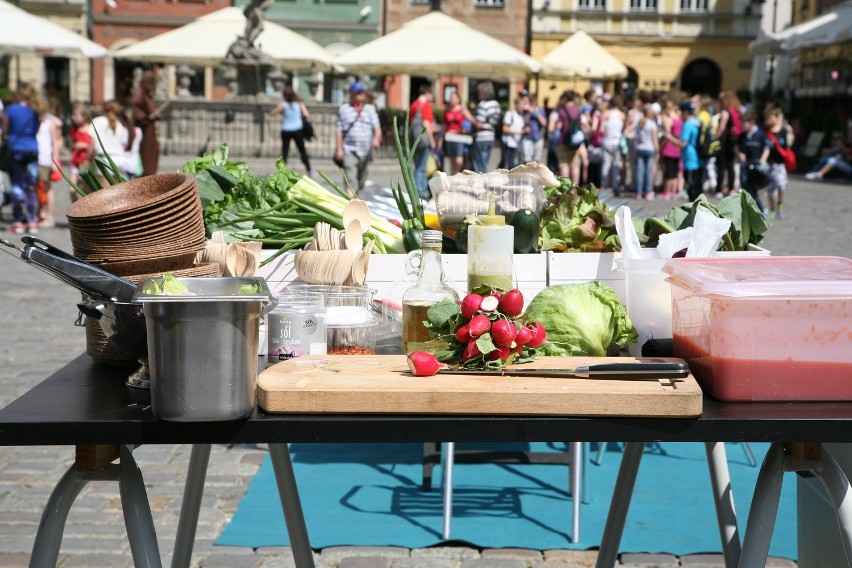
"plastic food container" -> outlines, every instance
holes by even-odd
[[[467,215],[471,214],[484,215],[488,213],[489,205],[489,196],[494,195],[496,213],[505,216],[507,225],[511,220],[512,215],[519,209],[530,209],[539,215],[546,201],[543,188],[538,182],[538,178],[530,174],[492,172],[482,174],[456,175],[434,183],[430,179],[430,188],[434,195],[438,217],[442,227],[458,229]]]
[[[377,329],[380,319],[381,309],[373,306],[372,300],[376,290],[358,286],[306,285],[304,286],[290,286],[286,290],[296,292],[318,292],[324,296],[326,309],[327,354],[350,355],[370,355],[376,353]]]
[[[727,401],[852,400],[852,264],[851,260],[838,257],[767,257],[755,258],[674,259],[667,262],[664,268],[672,285],[672,321],[675,356],[685,358],[703,390],[718,399]]]
[[[142,303],[146,322],[151,385],[152,412],[160,419],[176,421],[213,421],[243,419],[255,409],[258,360],[259,323],[263,313],[275,305],[264,278],[254,277],[238,278],[178,278],[193,296],[170,296],[141,294],[145,282],[140,283],[132,301]],[[250,294],[240,293],[243,285],[256,285],[256,291]]]

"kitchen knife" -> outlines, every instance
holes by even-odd
[[[686,363],[641,363],[620,363],[583,366],[572,369],[518,368],[510,368],[495,370],[445,369],[439,370],[439,374],[452,374],[475,375],[547,377],[634,380],[650,380],[686,378],[690,372]]]

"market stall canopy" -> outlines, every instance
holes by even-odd
[[[775,33],[763,34],[748,45],[749,52],[753,55],[780,55],[790,51],[797,51],[803,48],[813,46],[828,45],[852,39],[852,0],[848,0],[837,6],[831,11],[809,20]]]
[[[628,74],[627,67],[619,61],[585,32],[581,30],[575,33],[554,49],[541,58],[541,77],[549,79],[575,79],[573,78],[608,80],[626,78]]]
[[[246,21],[241,8],[228,7],[203,16],[189,24],[115,51],[114,57],[122,59],[178,64],[186,62],[192,65],[216,66],[220,65],[232,43],[245,31]],[[331,56],[321,45],[285,27],[266,20],[255,45],[288,71],[329,70],[333,65]]]
[[[374,74],[402,74],[432,76],[465,75],[486,78],[523,78],[538,71],[540,66],[536,60],[513,47],[438,11],[433,11],[405,24],[401,28],[347,52],[337,58],[336,62],[350,72],[366,72]]]
[[[797,52],[804,49],[827,46],[852,41],[852,0],[847,1],[835,7],[830,11],[810,21],[818,23],[813,27],[794,34],[782,44],[782,49],[786,52]]]
[[[105,48],[58,24],[32,14],[9,3],[4,0],[0,0],[0,55],[31,53],[39,55],[75,58],[98,58],[106,56],[108,52]]]

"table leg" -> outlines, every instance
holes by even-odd
[[[778,508],[783,478],[783,443],[773,443],[767,453],[759,473],[749,514],[739,564],[743,568],[765,565],[768,554]]]
[[[452,517],[453,489],[453,473],[455,452],[454,450],[455,442],[448,442],[444,444],[445,452],[443,463],[442,498],[443,496],[443,523],[442,538],[446,540],[450,540]]]
[[[194,543],[211,448],[211,444],[194,444],[192,447],[178,525],[174,550],[171,564],[171,568],[188,568],[190,564]]]
[[[126,528],[134,564],[137,568],[142,567],[161,568],[161,560],[153,520],[142,475],[132,455],[132,446],[121,446],[120,451],[119,476],[119,487]]]
[[[32,568],[52,568],[56,567],[66,521],[72,505],[82,489],[89,481],[76,470],[73,464],[61,478],[51,493],[42,515],[34,543],[29,565]]]
[[[852,566],[852,488],[846,475],[824,446],[820,460],[821,468],[817,475],[827,491],[836,512],[842,540],[846,557],[846,566]]]
[[[721,442],[706,442],[705,446],[719,529],[724,559],[726,568],[736,568],[739,563],[741,548],[727,459],[725,444]]]
[[[270,443],[268,446],[278,488],[296,567],[301,568],[314,568],[313,554],[310,545],[292,465],[287,445],[283,443]]]
[[[631,442],[626,443],[604,529],[600,548],[595,568],[611,568],[615,565],[628,510],[645,446],[645,442]]]
[[[580,509],[582,498],[582,487],[581,483],[583,474],[584,442],[570,442],[571,447],[572,457],[570,469],[572,502],[572,542],[577,544],[580,540]]]

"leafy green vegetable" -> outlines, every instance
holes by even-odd
[[[276,171],[268,176],[253,175],[245,162],[229,160],[227,143],[185,164],[184,172],[194,174],[201,198],[207,235],[220,230],[226,242],[247,241],[259,241],[266,248],[277,248],[278,252],[263,263],[267,263],[285,251],[300,248],[312,240],[314,226],[320,222],[325,222],[339,229],[345,229],[342,224],[342,212],[348,202],[348,197],[337,189],[332,193],[308,177],[287,169],[285,161],[280,158],[276,163]],[[373,216],[370,229],[364,237],[375,241],[374,252],[403,252],[400,230],[382,219]]]
[[[613,344],[626,345],[637,341],[638,335],[628,316],[626,308],[618,299],[613,289],[598,280],[586,283],[554,285],[547,287],[532,299],[526,313],[527,318],[541,323],[547,332],[548,341],[542,348],[544,355],[590,356],[604,356],[609,346]]]
[[[149,295],[163,295],[172,296],[191,295],[186,286],[171,273],[165,273],[161,279],[149,279],[143,284],[142,293]]]
[[[249,284],[245,284],[241,285],[238,291],[238,295],[252,295],[260,293],[260,285],[257,283],[251,283]]]
[[[643,246],[656,247],[659,241],[659,236],[692,226],[698,206],[704,207],[718,217],[730,220],[732,225],[722,241],[721,250],[738,251],[746,250],[749,244],[758,245],[763,241],[764,235],[771,225],[761,212],[753,198],[745,190],[724,198],[716,204],[711,203],[702,193],[695,201],[674,208],[663,218],[650,217],[643,219],[633,219]]]
[[[613,216],[608,206],[600,201],[597,189],[592,184],[586,188],[573,184],[568,178],[560,177],[561,186],[558,191],[550,191],[548,202],[541,215],[540,229],[538,242],[540,250],[595,252],[610,252],[621,249],[617,237]]]

